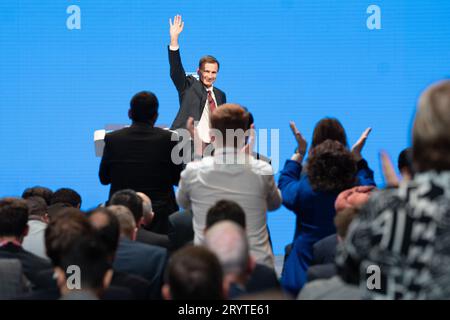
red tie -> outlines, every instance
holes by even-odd
[[[213,98],[210,90],[208,90],[208,94],[207,97],[210,110],[211,114],[216,108],[216,106],[215,102]]]

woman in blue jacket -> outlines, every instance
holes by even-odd
[[[306,282],[307,270],[312,259],[312,247],[314,243],[329,235],[336,233],[334,222],[335,211],[334,204],[337,197],[340,192],[357,185],[374,185],[373,172],[360,154],[371,128],[366,129],[356,144],[352,147],[352,151],[348,150],[345,130],[337,119],[324,118],[314,128],[312,147],[309,154],[306,169],[301,164],[306,153],[307,143],[295,126],[291,121],[291,128],[295,135],[298,146],[294,155],[286,162],[279,179],[279,188],[282,192],[283,204],[296,214],[296,227],[291,251],[285,262],[281,282],[284,289],[296,296]]]

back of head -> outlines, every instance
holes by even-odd
[[[221,136],[222,141],[215,141],[222,145],[232,146],[236,147],[242,145],[245,141],[245,132],[249,126],[249,115],[239,104],[224,104],[215,109],[210,118],[210,126],[216,133],[216,139]],[[229,139],[226,138],[228,134]]]
[[[126,207],[122,205],[113,205],[107,207],[110,212],[116,217],[119,224],[120,230],[120,234],[129,238],[133,238],[134,233],[136,229],[136,224],[132,214],[130,210]]]
[[[337,193],[349,188],[355,184],[356,180],[355,176],[357,171],[356,162],[350,151],[343,145],[339,142],[332,140],[328,140],[311,149],[309,158],[308,159],[308,170],[307,174],[312,187],[314,191],[332,192]]]
[[[203,247],[190,246],[186,246],[173,254],[169,261],[166,272],[166,282],[170,287],[170,295],[173,300],[220,300],[224,298],[223,285],[223,276],[221,266],[216,256],[207,249]]]
[[[419,172],[429,171],[430,170],[443,171],[450,170],[450,136],[449,132],[450,124],[450,79],[430,86],[420,97],[413,127],[413,160],[415,169]]]
[[[230,200],[220,200],[208,210],[206,218],[206,229],[208,229],[213,225],[218,222],[225,220],[230,220],[241,226],[244,230],[246,227],[246,220],[245,213],[241,206],[235,202]]]
[[[57,203],[65,203],[70,205],[75,208],[80,208],[81,206],[82,200],[80,194],[75,191],[75,190],[68,188],[60,188],[53,193],[51,200],[51,205],[53,205]]]
[[[13,237],[20,238],[24,233],[27,227],[28,217],[28,211],[29,209],[25,200],[17,198],[4,198],[0,200],[0,237]]]
[[[335,118],[322,118],[316,125],[314,129],[312,141],[311,148],[313,148],[318,145],[327,140],[332,140],[340,142],[342,145],[347,146],[347,139],[345,130],[340,122]]]
[[[48,188],[40,186],[36,186],[29,188],[25,189],[22,195],[23,200],[33,196],[37,196],[42,197],[45,201],[47,205],[51,205],[51,198],[53,194],[53,191]]]
[[[60,265],[62,255],[68,251],[73,246],[77,239],[84,235],[88,235],[93,233],[93,229],[84,213],[77,209],[73,208],[65,208],[50,220],[45,232],[45,242],[47,255],[51,260],[54,265]]]
[[[93,227],[100,241],[102,241],[106,248],[110,257],[114,256],[118,246],[120,235],[120,225],[118,220],[116,216],[107,208],[96,208],[88,213],[89,221]]]
[[[156,115],[157,115],[159,103],[156,95],[151,92],[147,91],[143,91],[138,93],[133,96],[130,102],[130,107],[129,116],[133,122],[146,123],[152,123]]]
[[[414,168],[413,170],[412,153],[412,149],[410,146],[409,148],[403,149],[400,153],[398,157],[398,169],[401,173],[406,171],[410,176],[413,176]]]
[[[45,201],[42,197],[36,196],[31,196],[33,197],[28,197],[26,200],[29,210],[29,216],[35,216],[44,217],[47,213],[47,205]]]
[[[102,290],[104,285],[104,278],[106,273],[111,267],[108,258],[107,250],[101,241],[93,234],[89,234],[87,235],[83,235],[73,241],[73,245],[69,247],[66,251],[61,254],[61,258],[57,267],[61,268],[64,272],[68,272],[66,279],[70,276],[73,271],[70,269],[75,266],[79,268],[80,282],[80,289]]]
[[[205,244],[218,258],[222,266],[223,272],[226,274],[233,274],[241,276],[245,276],[248,269],[249,257],[249,246],[247,237],[243,228],[232,221],[222,221],[215,224],[210,228],[207,231],[205,235]]]
[[[141,198],[137,194],[134,190],[128,189],[123,189],[125,190],[120,190],[114,193],[108,203],[110,205],[122,205],[126,207],[130,210],[133,215],[136,224],[140,224],[139,223],[143,215],[143,202]]]

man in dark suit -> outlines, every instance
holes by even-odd
[[[152,199],[155,217],[150,227],[151,231],[166,234],[168,227],[168,215],[178,210],[174,195],[173,186],[178,184],[180,173],[183,165],[174,163],[171,158],[172,151],[178,142],[171,140],[171,133],[165,130],[153,127],[158,115],[158,99],[152,92],[140,92],[135,95],[130,102],[129,117],[132,121],[132,126],[105,135],[105,146],[99,172],[101,184],[111,184],[109,198],[118,190],[127,189],[143,192]]]
[[[179,15],[176,15],[173,22],[170,19],[170,35],[171,39],[169,49],[170,76],[178,92],[180,105],[178,113],[170,129],[185,128],[188,118],[192,117],[195,121],[199,121],[198,126],[199,137],[205,142],[209,142],[208,132],[209,126],[209,114],[217,107],[226,103],[226,97],[224,92],[213,86],[219,70],[219,62],[213,56],[205,56],[200,59],[199,66],[197,70],[199,80],[192,76],[187,76],[183,67],[180,56],[178,38],[184,27],[184,23]]]
[[[51,271],[52,267],[50,262],[35,255],[23,249],[22,246],[23,238],[27,235],[28,231],[27,220],[28,222],[28,207],[25,200],[16,198],[5,198],[0,200],[0,259],[17,259],[22,263],[23,272],[32,285],[32,289],[40,289],[44,287],[46,283],[51,282],[51,277],[44,278],[39,275],[43,271]]]
[[[115,271],[127,273],[140,276],[150,282],[151,288],[149,295],[150,299],[161,299],[161,290],[163,278],[163,273],[167,259],[167,250],[161,247],[140,243],[136,241],[136,225],[132,214],[129,209],[121,205],[114,205],[107,208],[116,216],[119,222],[120,230],[120,239],[113,265]]]

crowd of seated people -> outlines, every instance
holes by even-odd
[[[376,188],[372,170],[361,154],[371,129],[369,127],[350,149],[344,128],[336,118],[324,118],[316,124],[310,147],[294,123],[290,124],[297,145],[294,154],[285,164],[276,183],[270,163],[256,158],[247,138],[218,139],[228,129],[249,129],[249,113],[238,104],[225,104],[216,109],[210,118],[212,154],[179,167],[167,160],[174,144],[169,135],[154,127],[158,108],[156,96],[143,91],[132,98],[129,114],[134,125],[106,137],[106,151],[100,167],[100,182],[113,185],[109,198],[97,207],[82,211],[82,196],[76,191],[66,187],[54,191],[42,186],[26,188],[21,196],[0,198],[0,299],[53,300],[77,300],[242,299],[259,297],[290,299],[440,299],[450,298],[450,224],[450,81],[443,81],[430,86],[420,97],[412,131],[412,146],[399,154],[398,167],[402,177],[397,177],[394,166],[385,152],[380,156],[387,188]],[[282,204],[296,215],[295,232],[287,249],[282,274],[275,273],[274,257],[267,222],[267,212],[278,209]],[[144,174],[140,172],[157,164],[157,168]],[[140,179],[156,178],[148,184]],[[229,156],[238,162],[222,161]],[[188,130],[196,135],[188,120]],[[178,184],[176,195],[172,188]]]

